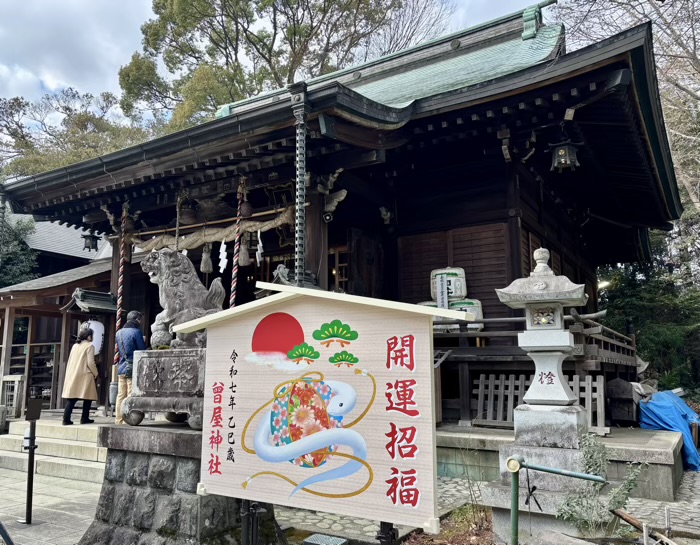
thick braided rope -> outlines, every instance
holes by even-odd
[[[124,203],[122,210],[121,223],[120,245],[119,266],[117,300],[116,323],[116,331],[120,331],[122,324],[123,296],[124,273],[126,258],[126,226],[128,214],[128,203]],[[120,357],[118,349],[118,345],[115,337],[114,360],[114,365],[118,364]]]
[[[241,231],[240,227],[241,225],[241,216],[243,197],[241,188],[239,189],[238,196],[237,219],[236,218],[235,238],[232,275],[230,298],[230,302],[229,309],[235,306],[236,295],[240,253]]]
[[[206,227],[188,235],[181,237],[178,247],[179,250],[188,249],[195,249],[207,243],[219,242],[223,239],[233,240],[235,236],[236,222],[225,228]],[[239,228],[241,233],[259,231],[263,232],[294,223],[295,207],[291,206],[280,211],[279,217],[266,221],[254,221],[248,220],[242,221]],[[170,247],[174,248],[176,239],[174,235],[166,234],[150,239],[142,239],[136,234],[130,235],[129,240],[144,252]]]

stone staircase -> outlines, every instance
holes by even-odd
[[[76,481],[102,483],[103,479],[107,449],[97,447],[98,419],[95,424],[83,425],[62,426],[60,419],[37,420],[36,442],[35,473],[43,475],[64,478]],[[0,468],[27,472],[28,454],[22,448],[25,429],[29,426],[27,421],[12,421],[9,425],[9,434],[0,435]]]

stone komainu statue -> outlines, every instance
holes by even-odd
[[[220,279],[215,279],[208,291],[199,279],[192,263],[187,257],[174,250],[166,248],[151,253],[141,262],[141,267],[149,276],[151,282],[158,285],[160,305],[164,310],[156,316],[155,322],[151,326],[151,344],[153,348],[168,346],[172,348],[202,348],[206,346],[206,332],[178,333],[177,338],[173,339],[172,328],[177,325],[221,310],[225,296],[225,291]]]

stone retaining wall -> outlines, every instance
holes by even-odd
[[[674,432],[654,432],[647,430],[624,430],[625,436],[624,440],[616,440],[622,430],[614,429],[610,438],[600,439],[608,450],[609,462],[607,478],[614,485],[619,484],[625,477],[629,469],[628,462],[645,462],[649,465],[643,469],[638,480],[637,486],[632,492],[631,497],[651,499],[662,501],[674,501],[678,490],[683,473],[681,450],[683,444],[681,434]],[[501,478],[501,471],[499,467],[499,448],[510,446],[513,442],[512,436],[505,437],[502,433],[489,434],[483,430],[475,432],[466,427],[464,433],[445,433],[438,430],[437,437],[437,460],[438,476],[451,477],[466,477],[481,481],[494,481]]]
[[[201,434],[187,429],[147,425],[141,427],[111,426],[100,428],[99,445],[108,448],[104,481],[94,521],[78,545],[152,545],[237,544],[235,537],[239,526],[239,506],[237,500],[218,496],[198,496],[196,493],[200,469]]]

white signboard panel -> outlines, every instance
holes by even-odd
[[[260,307],[208,325],[208,337],[201,484],[208,493],[419,527],[437,532],[435,438],[433,410],[432,321],[428,315],[381,307],[304,296]]]

